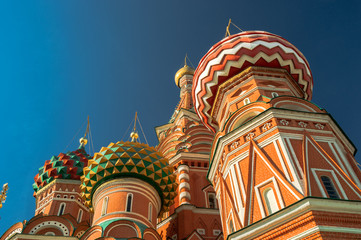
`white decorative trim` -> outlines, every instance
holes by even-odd
[[[177,170],[180,174],[181,171],[184,171],[188,173],[189,171],[189,166],[187,165],[181,164],[183,165],[178,166]]]
[[[329,199],[306,198],[289,207],[286,211],[280,211],[270,216],[255,223],[251,226],[243,230],[237,232],[230,236],[228,240],[239,239],[252,239],[263,234],[267,232],[271,229],[274,229],[300,216],[301,216],[310,211],[319,211],[332,212],[336,214],[341,214],[345,213],[354,214],[361,214],[361,201],[349,201]]]
[[[160,210],[160,204],[161,200],[159,195],[157,191],[149,184],[141,180],[134,178],[119,178],[121,179],[116,179],[105,183],[98,187],[93,196],[93,206],[96,206],[100,200],[104,197],[113,193],[120,192],[137,192],[142,194],[148,198],[152,202],[154,206],[157,206],[156,211],[159,212]],[[120,183],[123,190],[118,190]],[[103,192],[106,187],[108,191]]]
[[[190,189],[190,186],[188,182],[181,182],[179,185],[179,191],[184,188],[188,190]]]
[[[189,181],[189,174],[187,173],[183,173],[178,176],[178,180],[181,181],[182,179],[186,179],[184,180]]]
[[[336,175],[333,170],[324,169],[312,168],[311,169],[311,170],[318,186],[321,192],[323,197],[328,198],[330,198],[329,197],[325,191],[323,185],[320,181],[316,172],[317,171],[322,173],[323,172],[330,172],[333,178],[334,179],[329,179],[333,182],[332,183],[335,181],[336,183],[342,194],[343,199],[344,199],[348,200],[347,196],[342,187]],[[335,188],[334,190],[336,191],[339,196],[340,196],[339,191]],[[335,180],[333,181],[331,180]]]
[[[306,140],[306,152],[308,152],[307,150],[308,146],[307,142],[309,142],[317,151],[324,159],[334,170],[350,188],[360,199],[361,197],[361,195],[355,190],[353,186],[351,186],[348,180],[344,178],[344,177],[334,165],[329,162],[329,161],[319,149],[319,148],[312,143],[307,137]],[[308,163],[308,155],[306,155],[306,160]],[[336,181],[338,181],[336,177],[335,180]],[[341,187],[340,189],[342,189]],[[311,195],[311,192],[310,193]]]
[[[357,228],[338,227],[336,226],[323,226],[318,225],[299,234],[288,239],[289,240],[298,240],[303,239],[308,236],[317,232],[331,232],[344,233],[357,234],[361,234],[361,229]]]
[[[22,228],[18,228],[14,230],[9,234],[8,235],[5,239],[6,240],[10,239],[11,237],[17,233],[21,233],[22,232]]]
[[[185,191],[183,193],[182,191],[179,195],[179,199],[181,202],[181,199],[185,198],[189,200],[191,200],[191,196],[189,192]]]
[[[50,227],[53,227],[61,231],[64,236],[69,236],[69,229],[63,224],[57,221],[46,221],[44,222],[43,222],[34,227],[30,230],[29,234],[36,234],[39,230]]]

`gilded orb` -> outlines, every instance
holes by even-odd
[[[80,138],[80,140],[79,141],[81,145],[85,146],[86,145],[88,140],[85,138]]]
[[[179,82],[181,78],[185,75],[194,75],[195,70],[191,67],[187,66],[189,65],[183,65],[185,66],[180,69],[179,69],[175,75],[175,83],[179,88]]]

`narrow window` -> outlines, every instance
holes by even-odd
[[[79,209],[77,220],[79,223],[81,221],[83,213],[83,210],[81,209]]]
[[[127,198],[126,209],[127,212],[131,212],[132,206],[132,197],[133,195],[132,194],[128,194]]]
[[[265,200],[268,212],[269,215],[279,210],[276,198],[272,189],[270,188],[269,188],[265,190],[263,195]]]
[[[148,216],[149,221],[152,221],[152,205],[153,204],[149,203]]]
[[[61,203],[60,206],[58,213],[58,217],[59,216],[64,214],[66,204],[65,203]]]
[[[108,196],[104,198],[102,208],[101,216],[103,216],[107,213],[107,209],[109,197]]]
[[[215,209],[216,207],[214,194],[209,194],[209,199],[208,197],[209,203],[209,208]]]
[[[229,223],[229,233],[233,233],[234,232],[234,228],[232,218]]]
[[[279,96],[278,93],[274,92],[271,93],[273,99],[274,98]]]
[[[244,102],[244,105],[246,105],[250,103],[250,102],[249,98],[245,98],[243,102]]]
[[[341,199],[340,198],[333,184],[331,179],[329,177],[325,176],[321,176],[321,179],[326,190],[328,194],[329,198],[337,199]]]

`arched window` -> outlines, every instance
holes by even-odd
[[[103,216],[107,213],[107,209],[109,197],[108,196],[104,198],[103,201],[102,209],[101,216]]]
[[[271,188],[267,188],[264,192],[264,197],[266,204],[268,212],[269,215],[279,210],[279,209],[276,198],[272,189]]]
[[[210,208],[215,209],[216,207],[216,203],[214,194],[209,193],[211,194],[208,195],[209,207]]]
[[[58,216],[63,215],[65,210],[66,204],[67,203],[61,203],[60,206],[58,213]]]
[[[331,179],[329,177],[325,176],[321,176],[321,179],[326,190],[329,197],[330,198],[336,199],[340,199],[339,195],[338,195],[337,191],[334,186]]]
[[[77,222],[81,222],[82,217],[83,213],[83,210],[81,209],[79,209],[77,220]]]
[[[229,223],[229,233],[233,233],[234,232],[234,228],[232,218]]]
[[[127,212],[131,212],[132,210],[132,204],[133,194],[129,193],[127,196],[126,209]]]
[[[152,221],[152,205],[153,204],[149,203],[148,214],[148,220],[151,221]]]
[[[243,102],[244,102],[244,105],[246,105],[250,103],[250,99],[249,98],[245,98]]]
[[[278,93],[274,92],[271,93],[273,99],[274,98],[279,96]]]

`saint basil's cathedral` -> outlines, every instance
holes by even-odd
[[[293,239],[361,239],[361,173],[354,157],[355,147],[329,113],[312,102],[313,79],[310,67],[305,57],[298,49],[282,37],[264,31],[246,31],[228,36],[213,46],[200,61],[196,70],[186,65],[175,74],[175,83],[180,89],[180,100],[169,122],[155,128],[159,143],[155,148],[137,141],[137,134],[133,132],[132,141],[111,143],[92,156],[88,155],[85,150],[86,138],[81,138],[79,149],[52,157],[40,168],[33,184],[36,208],[34,217],[27,221],[16,223],[2,235],[1,240],[50,239],[141,239],[152,240]]]

